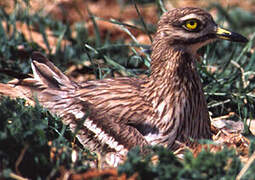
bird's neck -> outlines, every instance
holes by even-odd
[[[157,79],[158,80],[162,80],[165,78],[171,78],[192,70],[193,72],[195,65],[195,59],[193,55],[189,53],[183,48],[173,47],[169,46],[161,46],[161,48],[154,49],[151,58],[152,59],[151,64],[151,78]]]
[[[151,67],[151,75],[148,80],[144,85],[144,98],[149,102],[150,102],[157,115],[152,121],[157,127],[161,127],[162,133],[165,138],[160,143],[165,143],[168,145],[176,140],[190,137],[195,139],[202,138],[208,138],[209,124],[210,126],[206,101],[203,93],[202,86],[199,76],[196,70],[195,63],[196,61],[194,57],[182,48],[173,47],[167,44],[159,44],[164,42],[157,41],[153,45],[153,49]],[[203,128],[193,128],[189,129],[189,127],[196,127],[196,125]],[[181,133],[179,132],[183,130],[186,132]]]
[[[192,87],[202,92],[202,88],[198,74],[196,70],[195,64],[195,60],[192,55],[191,55],[183,49],[179,48],[173,47],[167,44],[161,44],[165,42],[158,43],[161,41],[157,41],[153,45],[153,49],[151,57],[152,61],[151,62],[151,74],[148,80],[144,86],[145,93],[144,93],[149,102],[152,102],[153,107],[156,108],[161,104],[163,100],[167,103],[166,104],[172,103],[173,99],[185,91],[190,91]]]
[[[149,91],[153,91],[157,92],[159,96],[164,97],[169,96],[168,90],[174,91],[178,91],[177,85],[182,87],[185,86],[185,82],[189,80],[197,80],[200,89],[200,79],[196,70],[196,61],[193,55],[189,53],[186,49],[169,45],[167,42],[160,40],[162,41],[154,41],[152,46],[151,65],[151,74],[149,78],[147,89]]]

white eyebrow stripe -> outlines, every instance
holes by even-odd
[[[201,20],[200,16],[196,14],[189,14],[179,19],[182,21],[184,21],[190,19],[197,19]]]

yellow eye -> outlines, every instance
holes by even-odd
[[[191,31],[198,30],[200,24],[198,20],[192,19],[191,20],[187,20],[184,25],[184,26],[186,29]]]

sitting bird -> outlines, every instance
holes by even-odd
[[[5,94],[11,89],[17,89],[18,94],[23,93],[25,98],[36,98],[42,106],[61,117],[64,123],[68,125],[73,132],[79,129],[76,135],[81,144],[85,147],[93,151],[100,151],[110,153],[109,158],[110,163],[116,166],[131,148],[137,146],[144,147],[148,145],[161,145],[173,150],[179,147],[179,144],[185,144],[188,146],[200,139],[211,139],[210,121],[208,112],[207,105],[199,75],[196,69],[196,64],[197,50],[203,46],[216,40],[221,39],[245,43],[249,40],[239,34],[229,31],[218,26],[214,21],[211,15],[205,11],[199,8],[186,7],[174,9],[164,13],[161,17],[158,23],[158,27],[152,44],[151,65],[151,71],[150,76],[143,79],[126,77],[89,81],[79,84],[72,81],[39,52],[34,52],[31,57],[32,63],[33,77],[10,83],[4,86],[3,83],[0,87],[0,93]],[[24,91],[20,90],[22,87]]]

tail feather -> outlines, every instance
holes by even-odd
[[[32,62],[31,64],[33,72],[34,77],[35,81],[36,79],[40,85],[45,86],[49,88],[59,89],[72,88],[76,88],[78,85],[70,80],[67,76],[62,73],[59,69],[44,56],[41,53],[37,52],[33,52],[32,57],[31,55]]]
[[[32,65],[34,85],[37,98],[42,105],[47,108],[52,112],[58,114],[59,116],[63,116],[66,114],[66,110],[70,109],[70,105],[75,101],[79,101],[74,97],[75,93],[74,94],[75,90],[79,87],[76,83],[72,81],[65,75],[52,63],[44,56],[38,52],[34,52],[31,57],[32,61],[31,65]],[[77,104],[73,108],[81,109],[81,105]]]
[[[32,62],[31,64],[33,73],[33,77],[24,79],[16,79],[11,81],[7,84],[0,84],[0,95],[9,96],[13,98],[23,98],[30,101],[29,104],[35,104],[30,102],[33,101],[38,100],[40,104],[49,109],[53,113],[55,113],[61,116],[65,115],[63,113],[71,107],[69,107],[74,101],[79,102],[74,96],[75,90],[79,87],[76,83],[72,81],[65,75],[52,63],[44,56],[38,52],[33,52],[32,57],[31,55]],[[81,109],[80,105],[77,104],[74,108]],[[58,110],[62,109],[62,111]]]

